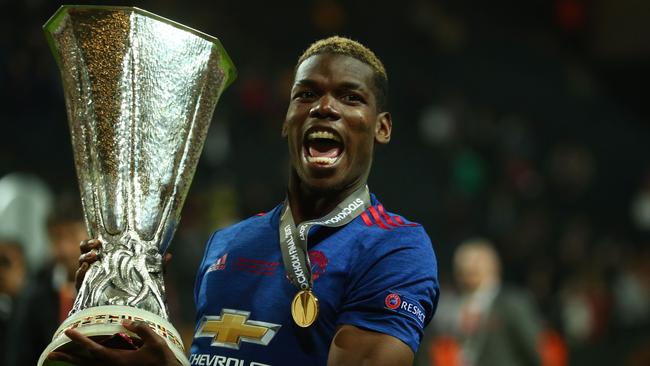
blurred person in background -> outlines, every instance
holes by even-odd
[[[428,333],[417,359],[417,365],[454,366],[528,366],[541,365],[541,356],[538,350],[541,339],[541,326],[540,319],[531,299],[522,291],[502,284],[500,259],[493,245],[485,239],[472,239],[462,243],[455,251],[453,259],[454,271],[458,292],[443,290],[445,294],[441,299],[438,316],[427,331]]]
[[[8,326],[12,316],[15,311],[15,300],[23,285],[26,275],[26,262],[22,245],[18,242],[12,239],[0,239],[0,355],[6,354],[10,349],[6,347],[6,340],[12,336]]]
[[[41,269],[44,263],[49,257],[43,254],[50,252],[46,230],[46,221],[51,208],[52,194],[47,184],[40,178],[34,174],[19,172],[13,172],[0,177],[0,238],[10,238],[23,244],[22,248],[25,259],[26,272],[28,276],[32,276]]]
[[[27,284],[18,301],[15,315],[10,323],[11,338],[7,340],[7,349],[4,365],[10,366],[17,365],[35,365],[41,352],[50,342],[53,334],[60,323],[66,319],[76,296],[74,280],[79,258],[79,243],[87,237],[81,206],[78,196],[71,193],[59,196],[47,221],[47,229],[52,256],[50,262]]]

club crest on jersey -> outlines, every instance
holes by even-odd
[[[326,272],[327,267],[328,263],[328,259],[322,251],[312,250],[308,252],[311,265],[312,277],[314,281]]]
[[[425,312],[420,303],[394,292],[389,292],[384,299],[384,304],[386,308],[396,313],[399,313],[407,316],[415,320],[421,328],[423,328],[426,316]]]

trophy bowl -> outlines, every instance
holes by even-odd
[[[137,346],[139,339],[120,324],[124,319],[144,321],[164,339],[182,364],[189,365],[180,336],[169,321],[162,272],[162,257],[169,245],[180,218],[180,212],[191,183],[215,107],[222,92],[234,79],[237,71],[218,39],[138,8],[98,6],[62,6],[44,26],[46,37],[59,67],[61,74],[78,181],[89,236],[102,240],[101,259],[90,266],[68,317],[56,331],[50,344],[41,354],[38,365],[58,364],[47,360],[47,355],[54,350],[79,352],[63,331],[72,328],[111,347]]]

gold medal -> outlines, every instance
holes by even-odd
[[[319,312],[319,307],[318,300],[311,290],[302,290],[295,295],[291,305],[291,310],[294,321],[298,326],[305,328],[313,324],[317,317]]]

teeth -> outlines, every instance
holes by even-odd
[[[341,142],[339,137],[336,135],[330,132],[326,131],[316,131],[311,133],[307,136],[308,140],[319,139],[330,139],[339,142]]]
[[[308,162],[313,163],[325,165],[330,165],[336,162],[336,158],[324,157],[317,157],[307,156],[307,158]]]

